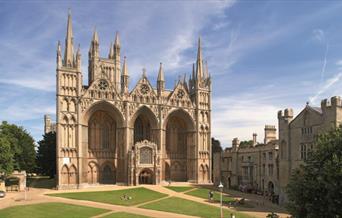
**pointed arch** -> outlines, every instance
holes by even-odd
[[[135,113],[130,121],[130,126],[134,128],[133,134],[134,144],[137,142],[144,140],[155,141],[153,133],[154,129],[157,129],[158,125],[158,120],[156,116],[152,111],[151,109],[146,106],[142,106]]]
[[[61,178],[61,184],[69,184],[69,170],[67,166],[65,165],[63,165],[61,169],[61,176],[60,174]]]
[[[158,119],[155,113],[148,107],[144,105],[137,109],[135,113],[132,117],[129,123],[129,126],[133,128],[136,120],[140,115],[145,115],[148,119],[151,125],[151,128],[157,128],[158,126]]]
[[[99,170],[98,165],[97,163],[92,161],[88,165],[88,183],[90,184],[94,184],[99,183]]]
[[[118,108],[114,105],[108,102],[103,100],[104,101],[100,101],[96,102],[84,112],[83,113],[82,120],[81,118],[80,123],[86,126],[88,125],[89,120],[93,113],[94,113],[99,110],[101,110],[105,112],[114,119],[116,120],[119,127],[122,127],[124,122],[124,118],[122,114]]]
[[[69,184],[77,184],[77,167],[76,169],[75,165],[71,165],[69,169]]]

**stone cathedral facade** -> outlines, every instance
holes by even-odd
[[[122,58],[120,54],[121,47],[118,34],[116,34],[114,44],[110,46],[108,57],[100,57],[98,33],[95,31],[92,38],[88,55],[88,84],[84,86],[82,76],[80,47],[74,53],[74,46],[71,15],[69,14],[67,24],[67,31],[63,56],[60,42],[57,48],[57,96],[56,101],[57,113],[56,123],[57,139],[57,162],[58,188],[79,188],[94,184],[124,184],[128,185],[149,184],[157,184],[167,181],[202,183],[211,183],[211,80],[206,65],[202,59],[201,45],[199,39],[197,58],[188,81],[184,79],[179,80],[171,90],[166,89],[163,68],[160,63],[156,88],[150,83],[145,70],[133,90],[129,90],[129,72],[126,57]]]

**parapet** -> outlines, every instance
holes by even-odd
[[[287,108],[283,111],[282,110],[278,111],[278,119],[287,118],[293,118],[293,109],[291,108]]]
[[[342,107],[342,103],[341,98],[340,96],[334,96],[330,98],[330,102],[328,99],[323,99],[321,102],[321,108],[324,109],[322,108],[333,107]]]
[[[276,130],[276,127],[273,125],[265,125],[265,130]],[[278,111],[278,113],[279,113],[279,112]]]

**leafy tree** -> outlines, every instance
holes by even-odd
[[[25,129],[14,124],[8,124],[7,122],[3,121],[0,126],[0,130],[1,134],[9,143],[11,148],[11,152],[13,156],[13,161],[14,165],[13,168],[19,170],[25,170],[31,173],[35,168],[35,147],[34,140]]]
[[[8,140],[0,133],[0,173],[4,175],[0,175],[3,176],[5,176],[9,174],[13,171],[13,154],[11,150],[11,146]]]
[[[287,191],[289,199],[288,209],[294,217],[330,217],[334,218],[342,216],[342,131],[341,127],[327,133],[320,135],[315,142],[315,148],[308,156],[308,158],[303,165],[293,172],[287,187]]]
[[[244,148],[253,146],[253,140],[249,140],[247,141],[241,141],[239,145],[240,148]]]
[[[221,152],[222,152],[222,148],[219,140],[217,140],[214,138],[210,139],[212,140],[212,153]]]
[[[55,176],[56,172],[56,133],[54,132],[49,132],[44,135],[42,140],[38,142],[39,145],[37,153],[37,164],[39,172],[52,178]]]

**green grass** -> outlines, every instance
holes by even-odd
[[[167,196],[167,195],[141,187],[137,188],[128,189],[111,191],[87,192],[79,192],[67,193],[53,194],[49,194],[49,196],[53,196],[73,199],[80,200],[86,200],[111,204],[128,206],[135,205]],[[125,194],[133,198],[130,200],[122,200],[121,197]]]
[[[203,188],[199,188],[192,191],[185,193],[185,194],[201,198],[205,199],[209,199],[209,194],[210,189]],[[235,200],[235,199],[230,197],[223,193],[223,199],[222,197],[223,203],[234,202]],[[219,202],[220,200],[220,193],[215,191],[214,192],[214,198],[213,196],[214,202]]]
[[[176,192],[184,192],[192,189],[195,187],[183,186],[165,186],[163,187],[167,188]]]
[[[115,212],[117,213],[113,213],[103,217],[104,218],[147,218],[149,217],[145,216],[134,214],[123,212]]]
[[[206,218],[219,218],[220,216],[220,208],[213,206],[192,201],[180,198],[175,197],[171,197],[162,200],[141,206],[141,208],[163,211],[175,213],[188,215],[201,217]],[[250,218],[248,217],[250,216],[239,213],[235,213],[236,218]],[[230,216],[231,211],[226,209],[223,210],[224,214],[224,217],[228,217],[229,214]]]
[[[107,212],[107,210],[97,208],[89,207],[59,203],[44,203],[40,204],[37,204],[21,206],[16,206],[7,208],[0,210],[0,217],[13,218],[22,218],[26,217],[35,218],[47,218],[45,217],[54,218],[61,218],[59,217],[68,218],[86,218],[101,214]]]

